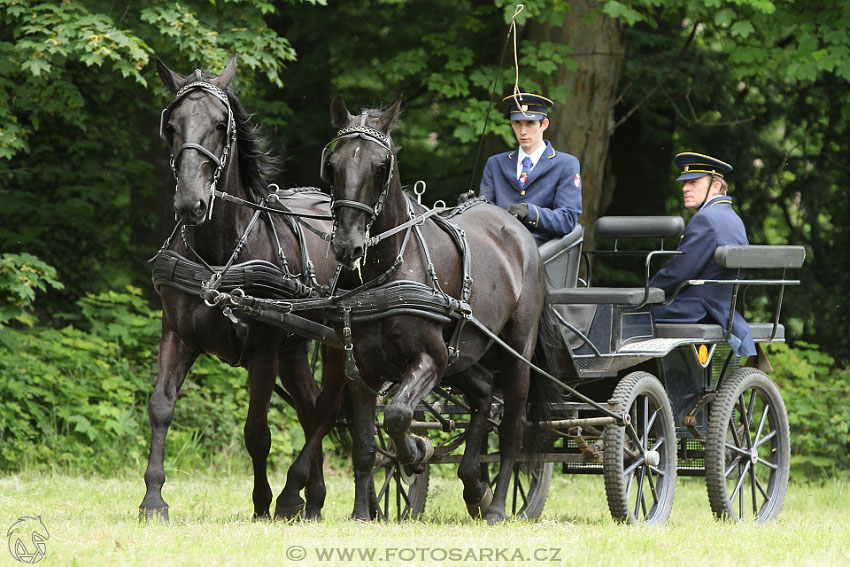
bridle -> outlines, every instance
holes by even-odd
[[[203,80],[200,70],[196,70],[192,81],[186,84],[177,91],[174,100],[161,112],[160,137],[167,142],[172,143],[166,132],[166,128],[169,118],[174,106],[188,93],[195,90],[202,90],[207,92],[223,103],[227,111],[228,117],[225,143],[221,155],[217,156],[201,145],[189,141],[178,148],[176,152],[171,147],[170,164],[176,183],[179,179],[177,165],[183,152],[188,149],[199,151],[215,163],[216,167],[210,187],[209,219],[211,219],[215,197],[217,183],[222,172],[226,165],[229,152],[236,138],[236,126],[234,116],[228,96],[225,91],[207,81]],[[177,182],[174,189],[177,191]]]
[[[378,145],[387,152],[386,161],[387,173],[383,186],[374,206],[348,199],[336,199],[333,195],[333,190],[331,186],[331,212],[336,223],[335,211],[339,208],[346,207],[357,209],[366,212],[369,216],[366,226],[367,235],[371,227],[381,213],[390,190],[395,168],[395,156],[392,149],[392,142],[390,136],[374,128],[365,126],[367,115],[365,111],[361,116],[360,125],[348,127],[339,130],[335,138],[324,147],[322,153],[320,174],[323,181],[332,185],[332,178],[329,166],[329,161],[333,153],[330,146],[342,139],[358,137]]]

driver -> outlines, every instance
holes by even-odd
[[[514,214],[532,233],[539,245],[551,239],[571,233],[582,210],[580,162],[575,156],[555,150],[549,141],[542,138],[549,125],[548,110],[554,106],[553,101],[540,95],[525,93],[519,93],[503,98],[510,115],[511,125],[519,146],[516,150],[491,156],[487,161],[480,186],[480,196]]]
[[[675,157],[675,163],[683,170],[676,181],[683,181],[684,206],[695,211],[676,249],[682,253],[672,257],[663,269],[659,270],[649,282],[649,286],[663,289],[668,297],[672,297],[678,285],[686,280],[735,279],[735,270],[723,268],[714,262],[714,252],[719,245],[748,245],[744,224],[732,207],[732,199],[727,196],[728,187],[725,176],[734,170],[731,165],[715,158],[694,152],[682,152]],[[706,284],[685,287],[671,304],[653,307],[655,322],[702,323],[718,323],[726,330],[730,315],[733,289],[731,285]],[[728,343],[737,356],[751,356],[756,354],[755,346],[748,323],[737,311]]]

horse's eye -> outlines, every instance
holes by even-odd
[[[225,131],[226,129],[226,124],[223,122],[221,122],[216,125],[216,130],[219,131]]]

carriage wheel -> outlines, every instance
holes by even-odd
[[[533,520],[539,518],[544,508],[548,495],[553,469],[553,462],[532,461],[520,462],[515,465],[509,482],[506,512],[513,517]],[[499,468],[498,463],[489,465],[482,465],[482,479],[492,486],[492,489],[495,493]],[[492,472],[492,476],[488,473]]]
[[[667,394],[659,380],[647,372],[633,372],[624,377],[617,386],[609,403],[620,408],[627,408],[631,426],[606,425],[603,436],[604,449],[603,469],[607,499],[610,512],[616,521],[647,525],[662,524],[669,518],[674,500],[677,467],[676,436],[671,407]],[[627,430],[630,426],[636,434],[636,439]]]
[[[376,462],[372,472],[373,480],[373,489],[370,495],[370,507],[373,517],[380,520],[394,520],[399,521],[418,518],[425,510],[429,480],[429,465],[416,465],[415,467],[399,465],[396,459],[380,452],[376,458]],[[378,429],[379,441],[385,441],[388,453],[393,453],[392,442]]]
[[[764,373],[754,368],[742,368],[734,372],[720,387],[711,408],[705,458],[707,488],[712,511],[716,517],[738,521],[747,520],[762,524],[779,516],[784,501],[789,475],[790,453],[790,439],[788,419],[783,400],[774,382]]]

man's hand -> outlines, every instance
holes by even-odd
[[[524,220],[528,215],[528,205],[525,203],[518,203],[510,206],[507,210],[507,212],[514,215],[520,220]]]
[[[472,199],[476,196],[474,191],[470,190],[459,195],[457,201],[457,205],[460,205]]]

